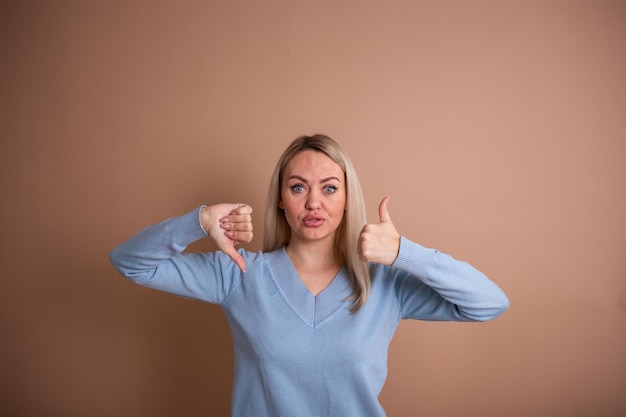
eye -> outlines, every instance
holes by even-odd
[[[337,191],[337,187],[333,185],[328,185],[324,187],[324,189],[325,193],[330,194],[331,194]]]
[[[296,193],[301,193],[305,191],[305,189],[304,185],[300,184],[296,184],[291,186],[291,190]]]

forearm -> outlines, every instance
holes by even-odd
[[[466,262],[457,260],[448,255],[433,249],[426,248],[402,237],[400,252],[393,266],[409,273],[436,292],[462,315],[469,320],[484,321],[494,319],[508,309],[509,300],[501,289],[481,272]],[[437,312],[443,311],[445,306],[437,306]],[[455,311],[451,311],[449,315],[454,316]]]
[[[199,221],[199,214],[200,208],[181,216],[170,218],[143,230],[111,251],[110,256],[111,262],[122,275],[137,281],[151,276],[159,265],[180,253],[191,243],[207,236]]]

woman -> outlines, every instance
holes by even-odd
[[[111,261],[121,273],[139,284],[220,305],[225,312],[233,335],[235,354],[235,378],[232,400],[232,415],[237,416],[385,416],[378,397],[386,377],[388,345],[401,319],[484,321],[496,318],[508,308],[508,298],[494,283],[470,265],[401,237],[391,221],[387,207],[389,199],[384,197],[379,207],[380,223],[366,225],[364,204],[358,179],[348,157],[338,144],[326,135],[298,137],[284,152],[272,176],[266,214],[264,251],[256,253],[235,249],[235,245],[252,240],[251,207],[241,204],[221,204],[199,208],[183,216],[171,218],[144,230],[111,252]],[[221,250],[211,253],[181,254],[185,246],[209,234]]]

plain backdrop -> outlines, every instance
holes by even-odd
[[[267,185],[275,162],[287,143],[299,135],[320,132],[336,138],[350,154],[362,180],[370,222],[377,221],[377,202],[390,193],[390,213],[399,231],[410,239],[471,262],[499,284],[511,299],[511,309],[494,322],[478,324],[403,322],[391,346],[388,379],[380,398],[390,416],[470,417],[573,416],[626,416],[626,2],[618,1],[218,0],[214,1],[84,0],[46,1],[4,0],[0,5],[0,134],[1,138],[0,321],[0,415],[16,417],[93,417],[228,416],[233,364],[232,343],[223,313],[217,307],[141,288],[118,276],[108,261],[109,250],[149,224],[215,202],[245,202],[255,208],[256,239],[245,249],[260,250]],[[195,243],[189,250],[213,250],[209,241]]]

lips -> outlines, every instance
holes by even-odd
[[[304,218],[303,221],[304,225],[308,227],[317,227],[321,226],[324,222],[324,219],[320,216],[316,215],[312,215]]]

